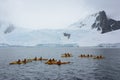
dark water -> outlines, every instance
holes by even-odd
[[[39,47],[3,47],[5,48],[0,48],[0,80],[120,80],[120,49],[115,49],[109,48],[111,49],[93,48],[51,48],[43,47],[45,48]],[[60,59],[63,61],[71,61],[72,63],[64,65],[59,66],[55,65],[49,65],[43,63],[45,62],[41,62],[39,61],[26,64],[18,65],[9,65],[9,62],[19,59],[30,58],[36,57],[35,56],[39,57],[41,56],[47,58],[51,58]],[[81,54],[94,54],[98,55],[101,54],[105,56],[105,59],[101,60],[97,60],[90,58],[84,58],[82,59],[78,57]],[[74,57],[70,58],[61,58],[60,55],[66,52],[69,52],[73,54]]]

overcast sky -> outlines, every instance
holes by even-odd
[[[90,14],[95,13],[101,10],[105,10],[107,12],[108,16],[113,18],[116,19],[120,19],[120,12],[119,8],[120,4],[120,0],[0,0],[0,20],[2,21],[6,21],[14,24],[14,25],[28,28],[37,29],[44,29],[42,28],[53,29],[64,28],[86,16]]]

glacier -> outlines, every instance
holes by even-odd
[[[67,30],[44,30],[26,31],[18,29],[19,30],[16,30],[8,34],[3,34],[0,38],[1,39],[0,43],[5,43],[11,45],[15,45],[30,46],[34,46],[40,44],[78,44],[80,46],[95,46],[102,43],[120,43],[120,39],[119,34],[120,34],[120,30],[109,32],[105,34],[100,34],[99,32],[95,31],[83,30],[77,29],[71,30],[73,29]],[[65,32],[70,33],[71,35],[70,39],[69,39],[62,34]]]
[[[98,30],[95,29],[97,28],[92,28],[93,23],[98,24],[101,22],[97,21],[96,20],[96,19],[99,15],[99,13],[95,13],[95,14],[90,15],[84,19],[78,21],[64,29],[48,29],[32,30],[19,27],[17,27],[12,24],[7,23],[3,22],[0,22],[0,46],[9,46],[11,45],[16,46],[14,45],[21,46],[42,46],[40,45],[49,46],[47,45],[56,46],[73,46],[77,45],[82,46],[96,46],[100,44],[113,44],[120,43],[120,39],[119,37],[120,31],[119,29],[117,30],[106,32],[108,33],[101,34],[102,30],[101,32],[102,29]],[[69,39],[65,36],[64,37],[64,33],[67,33],[71,35]]]

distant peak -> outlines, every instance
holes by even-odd
[[[98,12],[104,14],[105,14],[107,13],[103,10],[101,11]]]
[[[104,11],[100,11],[99,14],[101,16],[103,16],[107,18],[106,12]]]

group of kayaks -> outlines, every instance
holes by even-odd
[[[35,57],[35,58],[30,59],[26,59],[26,58],[23,60],[17,59],[19,60],[8,63],[11,65],[14,64],[24,64],[34,61],[47,61],[48,59],[40,57],[40,58]]]
[[[99,55],[87,54],[88,55],[82,54],[78,57],[84,58],[88,58],[99,59],[103,59],[104,57],[105,56]]]
[[[22,60],[18,59],[19,60],[8,63],[11,65],[16,64],[24,64],[34,61],[46,61],[45,64],[52,65],[57,65],[68,64],[72,62],[62,62],[61,60],[57,60],[53,58],[54,59],[49,59],[40,57],[40,58],[35,57],[35,58],[30,59],[26,59]],[[102,59],[105,57],[101,55],[100,55],[86,54],[88,55],[82,54],[78,57],[83,58],[89,58],[98,59]],[[60,56],[66,58],[69,57],[73,57],[71,53],[65,53]]]
[[[34,57],[36,58],[30,59],[26,59],[22,60],[18,59],[19,60],[8,63],[11,65],[18,64],[24,64],[34,61],[46,61],[45,64],[52,65],[56,65],[69,64],[71,62],[63,62],[60,60],[55,60],[54,58],[52,59],[48,59],[40,57],[41,58]]]
[[[99,59],[103,59],[105,57],[101,55],[99,55],[87,54],[82,54],[78,57],[84,58],[88,58]],[[61,57],[68,58],[69,57],[73,57],[71,53],[65,53],[61,55]]]

